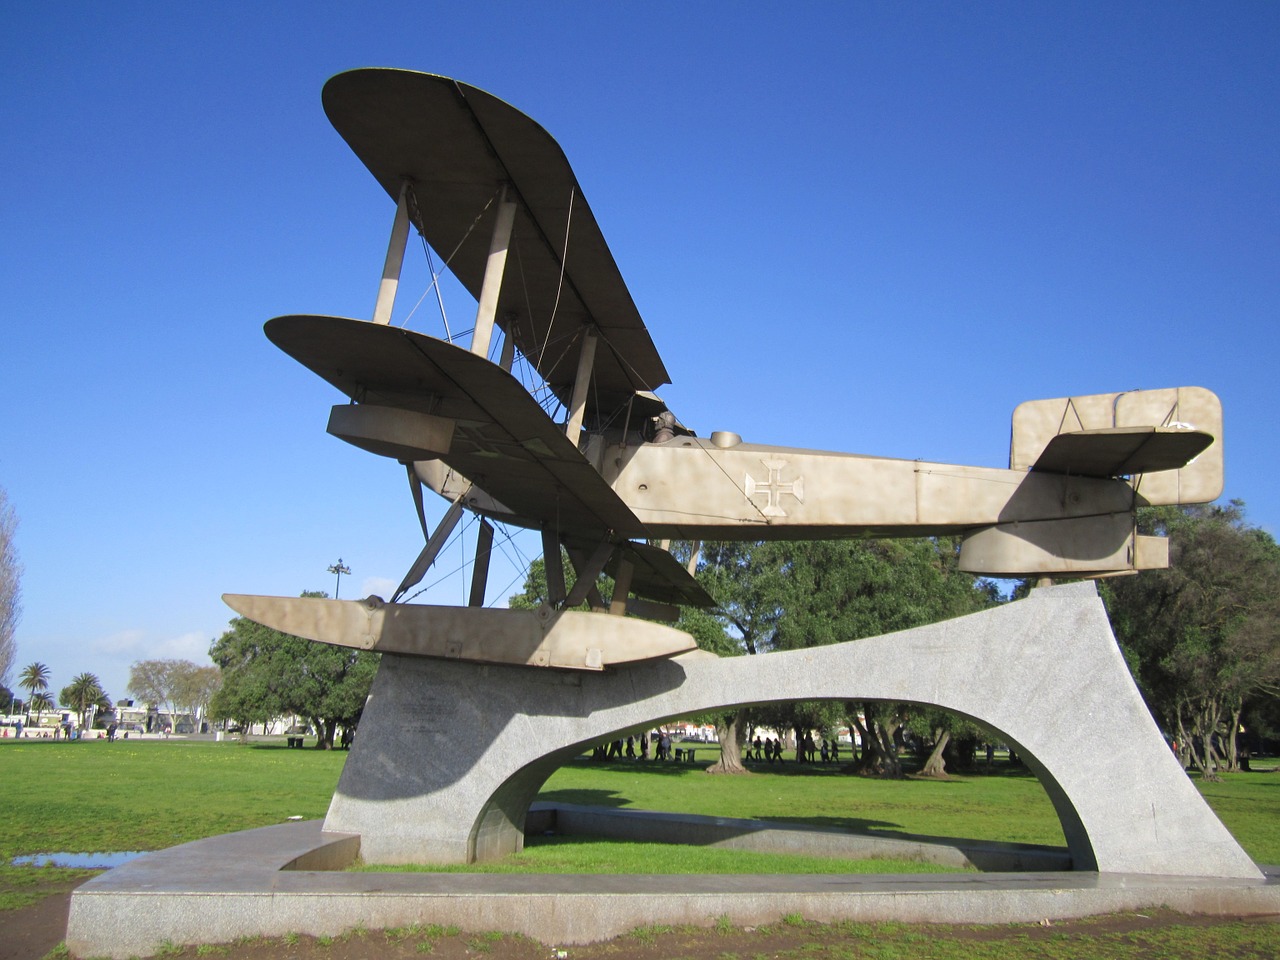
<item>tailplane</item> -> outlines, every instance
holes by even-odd
[[[1013,414],[1010,468],[1086,476],[1125,476],[1133,486],[1143,506],[1210,502],[1222,495],[1223,479],[1222,410],[1218,396],[1201,387],[1181,387],[1030,401],[1018,405]]]

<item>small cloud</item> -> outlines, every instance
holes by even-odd
[[[398,582],[390,579],[377,577],[368,577],[361,580],[362,597],[374,595],[381,597],[385,600],[390,599],[398,587]]]
[[[141,629],[130,629],[117,632],[91,641],[89,647],[91,652],[113,663],[126,665],[140,660],[161,659],[183,659],[203,663],[209,662],[207,655],[210,640],[202,633],[193,631],[158,640]]]
[[[143,630],[131,629],[117,632],[90,642],[90,651],[111,656],[130,655],[140,650],[145,640],[145,634]]]
[[[181,659],[192,660],[198,663],[206,661],[210,642],[204,634],[196,632],[188,632],[153,645],[151,658],[158,659]]]

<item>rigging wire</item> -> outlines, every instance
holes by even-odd
[[[410,208],[410,216],[419,236],[427,262],[431,281],[401,324],[402,328],[406,327],[428,294],[434,289],[447,340],[451,344],[453,340],[440,287],[440,278],[443,270],[438,272],[435,267],[431,249],[425,237],[425,231],[420,209],[412,183],[407,183],[407,198]],[[474,223],[464,236],[464,241],[474,227]]]
[[[414,213],[413,220],[426,254],[427,262],[432,280],[401,325],[405,326],[429,293],[435,290],[446,332],[446,338],[451,344],[455,340],[450,330],[439,284],[440,277],[445,269],[449,268],[454,258],[473,233],[486,213],[498,197],[500,189],[494,193],[475,216],[461,238],[443,261],[441,270],[437,272],[432,258],[430,246],[427,242],[420,210],[411,182],[408,188],[409,197]]]
[[[542,361],[554,324],[563,288],[567,259],[567,251],[576,195],[576,184],[570,189],[569,205],[565,228],[563,247],[560,262],[560,269],[557,286],[556,294],[548,324],[547,334],[542,347],[539,352],[538,368],[542,370]]]
[[[433,582],[421,587],[414,593],[408,597],[402,598],[400,602],[409,602],[423,593],[444,582],[447,578],[456,574],[460,571],[455,569]],[[446,551],[461,539],[470,523],[470,517],[455,531],[440,550],[437,557]]]
[[[431,288],[435,293],[435,301],[440,307],[440,319],[444,324],[444,337],[449,343],[453,343],[453,332],[449,328],[449,317],[444,311],[444,298],[440,292],[440,274],[435,272],[435,260],[431,253],[431,244],[426,241],[426,237],[422,237],[422,248],[426,253],[426,268],[431,271]]]
[[[527,580],[533,561],[519,547],[515,538],[520,529],[513,533],[509,526],[499,521],[494,521],[495,525],[501,529],[502,535],[501,539],[496,539],[492,549],[500,550],[509,563],[517,570],[516,574],[499,595],[509,590],[514,583],[522,578]],[[465,560],[458,566],[443,573],[436,579],[399,601],[403,603],[411,602],[423,594],[443,584],[449,579],[463,572],[474,565],[474,559]],[[469,514],[467,519],[441,550],[441,555],[455,544],[460,542],[466,532],[473,526],[476,518],[476,514]],[[508,546],[516,553],[514,559],[508,551]],[[464,595],[468,592],[469,586],[463,583]]]

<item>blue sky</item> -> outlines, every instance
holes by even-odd
[[[422,543],[400,468],[325,435],[327,409],[341,397],[266,342],[261,323],[283,313],[371,314],[393,206],[326,122],[318,97],[325,78],[355,66],[398,66],[454,76],[511,102],[541,123],[564,147],[674,381],[662,396],[700,434],[727,428],[758,442],[995,466],[1007,464],[1011,410],[1024,399],[1193,384],[1217,391],[1225,407],[1226,497],[1246,500],[1252,521],[1277,532],[1275,322],[1280,293],[1280,7],[1270,3],[768,3],[182,4],[7,3],[0,13],[0,301],[6,328],[0,366],[11,412],[0,423],[0,479],[21,519],[18,545],[26,568],[17,667],[38,659],[51,666],[55,690],[86,669],[123,697],[131,661],[161,656],[200,658],[231,617],[219,594],[334,589],[326,567],[341,556],[353,570],[343,596],[390,591]],[[519,554],[491,575],[491,599],[517,590]],[[425,289],[424,268],[407,266],[397,320]],[[455,577],[419,599],[464,602]],[[423,307],[409,325],[438,334],[438,314]],[[442,573],[462,564],[462,546],[445,554]],[[449,307],[469,327],[471,303]]]

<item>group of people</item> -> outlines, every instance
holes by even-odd
[[[592,756],[594,760],[608,760],[619,758],[649,760],[651,746],[654,752],[653,759],[666,761],[673,760],[672,742],[669,734],[662,729],[651,733],[644,733],[637,737],[632,735],[595,746]]]
[[[669,761],[675,759],[692,760],[693,750],[676,750],[674,757],[671,737],[666,731],[658,730],[637,735],[630,735],[600,744],[593,748],[592,759],[599,761],[618,759]],[[839,739],[815,740],[812,733],[806,733],[796,741],[795,761],[802,763],[839,763],[841,756]],[[762,738],[758,733],[744,746],[743,759],[748,761],[782,763],[783,743],[777,737]]]
[[[69,741],[94,738],[93,733],[77,726],[73,720],[68,719],[55,724],[52,728],[44,727],[25,727],[20,719],[14,726],[13,737],[18,738],[52,739]],[[117,723],[113,722],[105,730],[99,729],[96,733],[96,739],[105,739],[112,742],[117,738],[119,728]],[[6,737],[11,736],[7,727],[0,732],[0,736]],[[124,739],[128,739],[130,734],[126,728],[122,735]],[[164,731],[166,738],[169,733],[167,726]]]
[[[822,739],[819,743],[815,741],[811,733],[807,732],[797,741],[795,762],[809,762],[838,763],[840,758],[840,745],[837,739],[828,740]],[[749,744],[744,756],[746,760],[772,763],[783,762],[781,741],[772,737],[764,741],[758,733]]]

